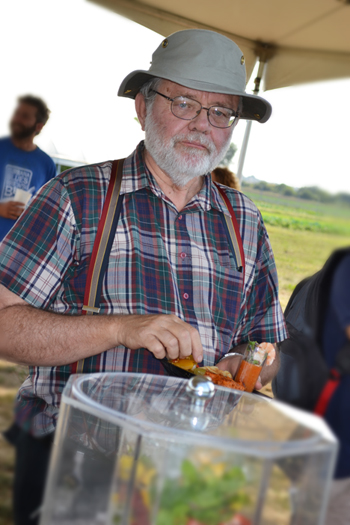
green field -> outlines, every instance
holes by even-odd
[[[275,195],[270,192],[248,191],[244,187],[244,192],[255,202],[261,211],[265,222],[274,252],[279,276],[281,304],[284,308],[296,284],[305,277],[319,270],[331,252],[338,247],[350,245],[350,208],[340,207]],[[12,405],[16,390],[23,380],[26,372],[23,367],[19,367],[0,361],[0,431],[5,429],[10,424],[12,417]],[[0,438],[0,509],[0,525],[12,525],[11,500],[11,491],[14,454],[12,448]]]
[[[280,286],[280,298],[282,306],[286,306],[288,299],[297,283],[305,277],[311,275],[320,269],[327,258],[334,249],[345,246],[350,246],[350,207],[330,205],[277,195],[270,192],[248,191],[244,188],[245,194],[255,202],[262,214],[271,242],[275,256]]]

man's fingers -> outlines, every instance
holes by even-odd
[[[177,326],[176,324],[175,327],[174,331],[178,341],[179,345],[179,356],[180,358],[184,358],[190,356],[192,353],[192,341],[190,333],[188,329],[188,327],[181,325]]]
[[[21,203],[14,201],[10,201],[8,207],[8,214],[11,219],[15,220],[23,213],[25,206]]]
[[[193,355],[195,362],[201,362],[203,358],[203,350],[198,331],[194,327],[175,316],[170,316],[170,319],[173,323],[171,330],[177,338],[179,342],[179,357],[183,358],[188,356]]]
[[[192,340],[192,352],[194,359],[197,363],[200,363],[203,359],[203,349],[199,333],[195,328],[192,328],[191,334]]]
[[[157,335],[161,343],[165,349],[168,359],[177,359],[180,355],[179,346],[179,342],[177,338],[174,334],[167,330],[160,330]]]
[[[136,349],[144,347],[154,354],[156,358],[161,359],[167,355],[170,359],[183,358],[192,354],[196,362],[202,361],[203,357],[203,350],[198,331],[188,323],[186,323],[174,315],[134,315],[129,316],[121,316],[118,321],[119,329],[117,328],[119,336],[115,344],[121,344],[132,349]]]
[[[145,346],[157,359],[162,359],[167,356],[166,355],[166,350],[164,346],[160,340],[156,337],[152,336],[150,336]]]
[[[259,390],[261,389],[263,385],[262,384],[261,378],[260,375],[256,383],[254,388],[256,389],[254,390]]]

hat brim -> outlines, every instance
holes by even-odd
[[[209,92],[239,96],[242,100],[242,111],[239,119],[254,120],[264,124],[270,117],[272,112],[272,108],[268,101],[259,96],[247,94],[243,92],[239,92],[224,86],[217,84],[206,83],[194,80],[176,78],[168,78],[163,74],[161,77],[156,74],[151,74],[149,71],[137,70],[132,72],[124,79],[119,88],[118,92],[118,96],[134,99],[141,88],[145,83],[153,78],[160,78],[171,81],[191,89]]]

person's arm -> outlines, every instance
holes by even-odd
[[[23,212],[25,207],[23,203],[15,201],[9,201],[5,202],[1,202],[0,205],[0,217],[6,218],[8,219],[17,220],[19,217]]]
[[[261,372],[260,379],[255,385],[255,389],[258,390],[268,383],[274,378],[278,371],[280,365],[280,361],[279,352],[276,344],[274,344],[276,355],[275,359],[272,364],[268,366],[265,364]],[[232,357],[223,360],[218,362],[216,366],[220,369],[229,371],[233,377],[233,379],[236,374],[241,360],[238,355],[236,358]],[[243,343],[245,344],[239,345],[232,349],[232,352],[237,353],[243,354],[246,348],[247,343]]]
[[[171,358],[184,357],[192,354],[197,362],[202,361],[203,351],[198,331],[190,325],[173,315],[129,315],[73,316],[54,313],[32,307],[0,284],[0,358],[22,364],[41,366],[57,366],[71,363],[121,345],[134,350],[141,348],[147,349],[160,359],[167,356]]]

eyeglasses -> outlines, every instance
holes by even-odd
[[[212,106],[208,108],[204,107],[197,101],[187,97],[182,96],[178,96],[174,98],[171,98],[155,90],[150,90],[171,102],[171,111],[175,117],[185,120],[193,120],[199,115],[202,109],[206,110],[208,119],[212,126],[218,128],[228,128],[234,126],[238,123],[239,117],[238,113],[232,109],[219,106]]]

